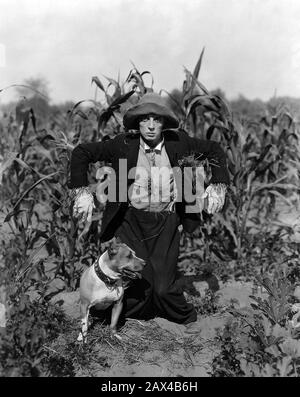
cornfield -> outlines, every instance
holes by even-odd
[[[278,213],[283,208],[296,216],[299,208],[300,147],[299,123],[286,104],[277,102],[264,108],[264,114],[251,119],[233,112],[230,105],[220,92],[210,92],[198,79],[204,52],[203,50],[194,70],[184,69],[185,77],[181,91],[169,93],[161,91],[180,120],[180,128],[192,136],[219,141],[227,155],[231,184],[223,212],[211,216],[203,212],[201,223],[193,234],[183,233],[181,239],[180,268],[197,276],[204,272],[215,273],[221,280],[236,279],[252,280],[256,288],[264,288],[269,295],[264,301],[253,295],[252,312],[243,312],[233,308],[234,319],[219,337],[222,348],[220,354],[213,363],[213,376],[300,376],[300,351],[299,328],[290,326],[297,299],[294,293],[300,283],[298,261],[300,248],[296,217],[294,224],[283,222]],[[70,156],[74,147],[81,142],[110,139],[123,131],[122,116],[144,93],[153,91],[153,78],[149,71],[141,72],[134,66],[123,84],[112,78],[107,78],[105,83],[95,76],[91,78],[96,91],[94,100],[83,100],[75,104],[66,112],[58,111],[53,119],[44,123],[37,114],[35,108],[22,101],[13,112],[3,114],[0,123],[0,184],[1,220],[0,241],[1,247],[0,302],[6,309],[7,322],[0,349],[0,368],[4,376],[51,376],[46,363],[43,345],[61,331],[63,316],[59,308],[51,306],[51,299],[61,291],[76,292],[82,270],[93,262],[101,250],[99,235],[104,204],[97,202],[91,225],[82,239],[78,239],[83,227],[72,218],[68,185]],[[97,170],[103,163],[90,166],[89,179],[91,192],[97,190]],[[145,74],[152,79],[150,88],[144,84]],[[100,92],[105,100],[96,100]]]

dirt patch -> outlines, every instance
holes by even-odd
[[[65,312],[72,320],[72,329],[66,334],[62,335],[47,347],[50,356],[63,358],[72,362],[73,370],[73,376],[122,377],[157,377],[161,376],[172,377],[211,377],[211,364],[219,349],[216,339],[217,333],[223,329],[226,322],[230,317],[228,309],[234,302],[236,307],[248,307],[250,303],[250,296],[253,292],[253,287],[251,283],[231,281],[226,283],[220,283],[220,289],[217,293],[218,297],[218,309],[216,313],[209,315],[199,315],[197,322],[199,329],[198,334],[188,334],[184,325],[174,323],[160,317],[147,321],[142,321],[134,319],[127,319],[119,334],[123,340],[116,339],[110,334],[109,327],[95,320],[89,330],[88,341],[87,345],[82,345],[76,341],[80,329],[79,312],[79,292],[61,293],[53,298],[53,302],[60,302]],[[197,299],[201,300],[207,289],[203,283],[194,284],[199,293]]]
[[[211,332],[204,337],[200,335],[185,335],[181,326],[175,327],[173,323],[163,319],[158,318],[153,320],[143,322],[136,320],[128,319],[125,325],[120,331],[121,341],[111,336],[108,327],[104,327],[100,324],[96,324],[90,331],[87,346],[75,342],[79,330],[74,330],[67,335],[62,335],[47,348],[54,355],[67,358],[71,355],[74,368],[74,376],[113,377],[119,376],[124,377],[156,377],[165,376],[170,377],[187,376],[208,377],[210,364],[215,353],[211,346],[214,326],[213,321],[209,321]],[[216,325],[220,325],[219,320]]]

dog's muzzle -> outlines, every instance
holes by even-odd
[[[142,277],[140,272],[135,272],[128,269],[123,269],[122,272],[122,277],[125,277],[131,279],[141,279]]]

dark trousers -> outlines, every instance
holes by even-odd
[[[120,237],[122,241],[135,251],[137,256],[145,260],[147,263],[142,273],[142,279],[133,281],[125,291],[124,302],[123,316],[132,318],[149,319],[157,316],[162,317],[177,323],[189,323],[195,321],[197,317],[196,312],[192,304],[187,303],[181,287],[177,284],[176,279],[177,263],[179,252],[180,235],[178,230],[179,218],[176,213],[164,212],[159,213],[143,211],[130,207],[127,211],[121,225],[118,229],[115,235]]]

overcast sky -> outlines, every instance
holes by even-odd
[[[286,95],[300,97],[300,0],[0,0],[0,89],[11,84],[21,83],[28,77],[44,77],[48,80],[52,101],[58,102],[70,99],[76,101],[94,97],[94,89],[91,85],[91,78],[96,75],[104,82],[102,75],[117,78],[119,70],[121,79],[125,80],[132,66],[132,60],[140,71],[148,70],[153,73],[155,91],[181,87],[184,78],[183,65],[192,71],[204,45],[205,53],[199,79],[209,90],[219,87],[224,90],[228,98],[234,98],[241,94],[251,99],[255,98],[268,99],[276,92],[278,96]],[[9,90],[0,94],[0,101],[5,102],[11,99],[15,91]]]

